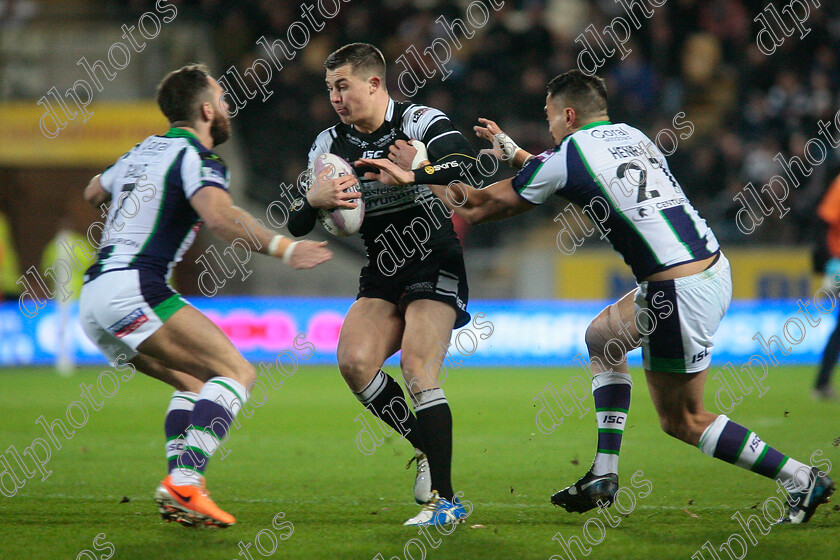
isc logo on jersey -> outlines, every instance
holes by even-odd
[[[446,162],[441,164],[429,165],[424,167],[424,171],[428,174],[432,174],[436,171],[438,171],[450,168],[457,167],[458,163],[454,161],[449,161],[451,162]]]

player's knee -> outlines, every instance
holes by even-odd
[[[199,393],[204,384],[204,381],[191,377],[186,377],[182,378],[177,378],[170,383],[177,391]]]
[[[370,377],[371,372],[375,372],[378,368],[378,364],[372,363],[363,350],[357,347],[339,349],[337,358],[340,372],[345,381],[352,387],[356,386],[361,380]]]
[[[400,366],[403,373],[404,377],[423,377],[425,373],[424,369],[433,369],[431,368],[425,368],[426,365],[423,360],[416,356],[403,354],[400,361]]]
[[[605,325],[600,315],[590,323],[585,332],[585,341],[590,357],[599,357],[603,355],[604,351],[605,337],[604,335]]]
[[[690,416],[681,414],[660,415],[660,426],[665,433],[674,438],[686,442],[691,443],[696,440],[695,433],[695,423]]]
[[[256,378],[256,371],[253,365],[248,362],[243,361],[243,363],[237,369],[237,375],[236,380],[245,387],[250,387]]]
[[[681,427],[681,422],[672,417],[661,414],[659,420],[661,429],[668,435],[677,439],[681,439],[682,430]]]
[[[402,354],[400,364],[402,373],[410,392],[415,393],[432,388],[438,387],[441,380],[441,360],[431,360],[427,361],[418,356]]]

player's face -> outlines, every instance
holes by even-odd
[[[549,130],[556,144],[559,144],[563,138],[572,132],[567,119],[566,110],[560,109],[557,100],[553,100],[549,94],[546,99],[546,104],[544,108],[549,125]]]
[[[374,106],[371,86],[368,79],[363,78],[353,73],[351,65],[348,64],[326,72],[326,82],[331,104],[343,123],[348,124],[355,124],[369,118],[373,112]]]
[[[212,91],[212,97],[214,105],[214,115],[211,124],[210,132],[215,147],[225,142],[230,137],[231,131],[230,121],[227,112],[229,108],[227,103],[222,97],[224,92],[220,85],[213,79],[209,77],[208,78]]]

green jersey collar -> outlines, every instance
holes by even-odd
[[[163,137],[176,138],[190,138],[200,143],[197,137],[192,133],[182,128],[172,127]]]
[[[579,130],[584,130],[603,125],[608,125],[613,124],[608,120],[604,120],[600,121],[596,121],[588,124],[580,128]]]

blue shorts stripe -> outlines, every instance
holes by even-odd
[[[657,319],[655,328],[648,337],[649,362],[652,370],[657,370],[656,365],[667,371],[685,368],[685,360],[679,308],[676,288],[674,280],[649,282],[645,299],[648,309],[653,309],[662,306],[665,300],[673,306],[672,312],[668,315]],[[656,305],[651,304],[655,296],[657,300]]]

